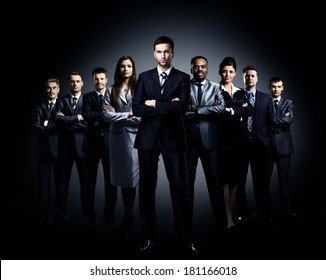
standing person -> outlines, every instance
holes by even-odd
[[[256,202],[257,210],[254,218],[260,222],[266,223],[271,222],[269,185],[268,176],[268,154],[270,150],[270,141],[271,137],[270,129],[273,117],[272,99],[270,94],[262,92],[257,89],[258,77],[258,70],[256,66],[248,65],[243,70],[243,75],[245,87],[242,91],[254,108],[254,112],[252,117],[248,117],[247,125],[245,149],[245,163],[241,169],[240,180],[237,190],[236,199],[239,207],[241,218],[246,218],[248,213],[245,185],[247,180],[247,176],[249,165],[251,169],[253,189]]]
[[[169,183],[177,239],[185,252],[193,256],[199,254],[191,241],[191,222],[186,184],[186,160],[185,155],[186,143],[183,117],[187,110],[190,93],[190,76],[171,65],[174,54],[174,42],[170,37],[160,36],[154,42],[154,57],[158,63],[156,67],[140,74],[138,78],[132,108],[135,116],[141,117],[140,123],[134,146],[138,151],[140,169],[139,196],[139,201],[142,236],[142,241],[139,247],[139,252],[149,252],[153,250],[156,234],[155,192],[157,185],[157,177],[159,157],[162,153],[166,173]]]
[[[272,152],[269,161],[269,182],[271,181],[274,164],[276,165],[279,185],[279,194],[281,210],[281,214],[284,214],[288,217],[296,218],[298,217],[293,208],[291,195],[290,182],[291,158],[294,153],[294,149],[291,132],[291,126],[294,117],[293,112],[293,101],[283,97],[284,85],[284,80],[280,77],[275,76],[270,79],[269,84],[269,88],[274,104],[274,116],[272,126]]]
[[[34,118],[33,128],[34,132],[37,136],[37,151],[38,187],[37,191],[38,197],[38,223],[44,224],[53,223],[53,210],[58,211],[60,204],[59,185],[60,187],[60,164],[58,148],[59,129],[55,125],[50,116],[53,108],[54,107],[60,91],[60,84],[59,79],[51,78],[45,81],[45,89],[46,99],[40,103],[36,105]],[[51,206],[51,193],[52,173],[55,189],[55,202],[54,210]]]
[[[111,93],[111,100],[105,100],[104,109],[104,120],[110,123],[109,144],[111,176],[111,183],[116,186],[121,188],[121,192],[124,210],[123,220],[121,230],[123,237],[127,238],[130,234],[130,227],[134,219],[133,212],[133,208],[136,196],[136,189],[139,184],[139,166],[137,150],[133,147],[140,120],[140,118],[133,115],[132,110],[132,99],[134,95],[135,87],[137,80],[135,62],[130,56],[121,56],[116,65],[113,85],[109,89]]]
[[[187,163],[187,184],[191,216],[193,220],[194,196],[194,187],[196,176],[196,172],[199,158],[200,158],[205,176],[209,197],[214,217],[218,229],[221,233],[225,225],[225,220],[223,191],[219,182],[220,176],[218,160],[218,135],[219,127],[216,115],[224,113],[225,107],[224,99],[219,89],[220,85],[207,79],[208,70],[208,59],[202,56],[196,56],[191,59],[191,72],[193,76],[190,85],[190,101],[187,114],[185,116],[185,127],[187,139],[187,151],[186,155]]]
[[[231,230],[235,227],[235,223],[233,219],[233,210],[235,206],[235,198],[241,167],[244,163],[244,147],[247,124],[247,117],[253,114],[254,109],[245,96],[243,91],[238,87],[233,84],[233,80],[237,73],[237,66],[235,58],[227,56],[221,61],[219,66],[220,84],[225,103],[226,109],[221,122],[220,137],[220,149],[221,183],[223,187],[225,206],[227,221],[226,229]]]
[[[83,102],[82,88],[84,83],[83,78],[78,72],[71,72],[68,77],[69,87],[69,93],[58,98],[54,111],[55,124],[62,129],[59,142],[62,147],[62,159],[63,175],[61,179],[60,189],[61,199],[61,205],[59,215],[55,218],[62,223],[70,223],[71,219],[67,213],[67,207],[68,193],[71,177],[73,165],[75,162],[77,169],[80,187],[80,195],[83,212],[85,212],[84,199],[84,195],[85,189],[83,168],[84,160],[84,155],[82,148],[86,124],[81,114],[81,110]]]
[[[85,159],[84,166],[86,190],[85,193],[85,217],[84,224],[89,225],[93,225],[98,223],[95,211],[95,193],[98,171],[99,163],[101,160],[104,176],[104,192],[105,196],[103,216],[106,224],[111,230],[113,227],[115,206],[117,201],[117,187],[111,184],[110,169],[109,144],[109,123],[104,121],[103,110],[103,104],[104,94],[111,96],[107,88],[108,78],[108,74],[106,69],[102,67],[95,67],[92,72],[92,78],[94,85],[94,90],[84,94],[83,98],[82,113],[83,118],[87,122],[87,126],[84,137],[83,149],[85,154]]]

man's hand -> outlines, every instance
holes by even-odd
[[[111,112],[115,112],[115,108],[110,104],[103,104],[103,108],[108,111]]]
[[[154,99],[150,100],[147,100],[145,101],[145,105],[151,107],[155,108],[156,104],[156,100]]]

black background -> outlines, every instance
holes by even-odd
[[[32,117],[34,106],[44,94],[44,82],[47,78],[56,77],[61,81],[61,94],[68,91],[67,75],[72,71],[79,71],[84,77],[83,93],[92,89],[91,72],[95,66],[105,66],[109,72],[109,84],[113,81],[112,77],[116,62],[121,55],[130,55],[135,59],[137,74],[155,66],[153,55],[153,41],[161,35],[171,36],[175,42],[175,57],[172,65],[190,74],[190,59],[196,55],[205,55],[209,61],[209,79],[219,82],[218,65],[225,56],[234,56],[238,64],[238,74],[235,80],[235,85],[242,86],[241,69],[248,64],[255,64],[260,69],[258,89],[268,92],[268,79],[277,74],[286,80],[284,96],[293,100],[295,105],[295,118],[292,126],[295,148],[292,170],[292,181],[295,192],[296,204],[303,219],[301,223],[286,233],[287,237],[268,241],[276,235],[247,230],[244,235],[249,241],[246,253],[234,246],[232,254],[226,249],[220,254],[213,254],[217,249],[210,251],[210,238],[215,239],[206,192],[206,187],[199,170],[196,200],[195,236],[205,252],[204,258],[223,259],[271,258],[270,253],[272,249],[280,253],[278,258],[319,259],[318,248],[325,246],[323,224],[325,220],[325,184],[323,178],[325,153],[322,136],[326,129],[321,124],[323,109],[323,74],[320,70],[324,55],[318,40],[313,40],[311,33],[319,27],[318,5],[286,7],[280,2],[263,3],[259,4],[230,2],[211,6],[205,3],[171,2],[147,5],[138,1],[131,4],[78,4],[73,9],[59,5],[35,8],[26,5],[10,11],[12,19],[4,24],[3,54],[4,58],[2,119],[3,123],[2,142],[1,226],[2,237],[1,259],[27,259],[31,258],[66,259],[136,258],[133,252],[138,236],[138,228],[135,226],[135,238],[123,243],[118,237],[100,226],[96,229],[85,229],[78,225],[81,220],[78,183],[73,180],[70,192],[70,211],[77,225],[67,228],[50,227],[42,228],[34,225],[32,221],[35,213],[36,193],[35,137],[32,131]],[[173,237],[173,228],[170,203],[164,170],[161,169],[157,200],[161,246],[168,248]],[[100,214],[103,189],[100,169],[97,191],[98,210]],[[278,230],[277,237],[284,235]],[[308,250],[309,254],[304,253],[302,249]],[[135,213],[139,212],[136,204]]]

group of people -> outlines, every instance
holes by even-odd
[[[67,199],[73,164],[76,163],[79,178],[81,204],[86,226],[98,224],[94,205],[99,161],[103,166],[105,198],[103,216],[107,226],[113,229],[118,191],[120,186],[124,209],[121,233],[128,237],[130,225],[134,222],[133,209],[138,188],[141,234],[141,241],[137,250],[141,253],[153,252],[156,244],[156,225],[155,192],[157,187],[159,158],[162,157],[169,186],[176,236],[181,249],[190,256],[199,255],[192,238],[196,174],[199,158],[202,164],[214,219],[219,233],[235,229],[238,221],[245,221],[249,216],[246,194],[247,173],[250,166],[257,209],[255,218],[262,222],[271,222],[271,212],[269,188],[275,162],[277,167],[282,205],[286,213],[296,216],[291,203],[290,180],[291,156],[294,152],[290,128],[293,118],[293,101],[283,97],[284,81],[279,77],[271,77],[269,84],[270,94],[257,90],[258,69],[250,64],[243,69],[244,87],[237,87],[232,82],[237,73],[236,60],[232,57],[224,57],[219,66],[220,83],[210,81],[207,77],[209,71],[207,57],[197,55],[191,59],[191,76],[171,65],[174,54],[174,42],[170,37],[160,36],[153,43],[154,57],[158,65],[137,75],[134,60],[129,56],[123,56],[117,61],[113,85],[108,85],[109,78],[106,68],[98,67],[91,72],[95,90],[82,94],[83,78],[78,72],[71,72],[68,77],[71,92],[59,97],[60,83],[56,78],[47,80],[45,86],[47,99],[36,107],[35,131],[38,135],[39,205],[39,223],[52,222],[49,200],[51,173],[53,174],[55,188],[54,219],[59,222],[70,223],[70,218],[67,212]]]

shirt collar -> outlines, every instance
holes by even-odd
[[[157,65],[158,75],[160,76],[162,72],[165,72],[167,75],[168,76],[172,68],[172,66],[168,69],[166,71],[162,71]]]
[[[81,94],[80,92],[76,95],[71,94],[71,99],[74,97],[76,97],[78,100]]]
[[[203,80],[202,82],[198,82],[193,79],[192,78],[192,83],[196,85],[201,84],[202,84],[204,87],[207,81],[207,79]]]

